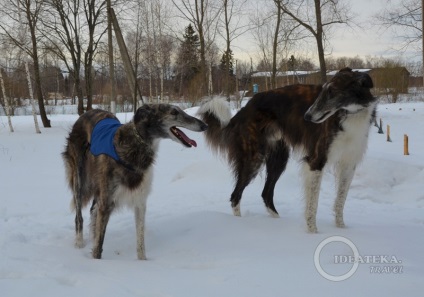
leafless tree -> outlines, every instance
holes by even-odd
[[[78,113],[82,114],[84,111],[83,101],[84,97],[82,77],[82,73],[84,70],[86,81],[86,91],[88,100],[87,109],[91,109],[92,105],[92,65],[94,56],[99,42],[105,32],[104,28],[100,29],[100,33],[95,31],[99,29],[98,25],[103,21],[101,14],[105,8],[105,2],[97,0],[45,0],[48,6],[54,13],[44,19],[43,22],[45,28],[44,35],[53,52],[64,62],[69,72],[73,76],[78,102]]]
[[[399,45],[398,50],[404,50],[410,47],[421,50],[422,30],[422,2],[418,0],[403,0],[397,1],[387,0],[387,5],[385,5],[383,10],[375,15],[377,24],[384,29],[391,29],[394,34],[402,41]]]
[[[243,12],[247,2],[247,0],[221,0],[222,9],[223,13],[221,14],[220,23],[220,30],[219,32],[225,41],[226,48],[225,53],[225,57],[226,61],[225,65],[230,65],[230,54],[232,50],[231,48],[233,40],[239,37],[251,29],[250,23],[243,23],[242,21],[246,14]],[[226,70],[225,90],[227,98],[231,97],[230,96],[230,72]]]
[[[208,65],[207,58],[209,50],[213,45],[217,31],[217,20],[221,11],[220,6],[216,4],[216,0],[172,0],[172,1],[181,14],[183,18],[194,24],[196,30],[199,36],[200,48],[200,68],[201,82],[199,86],[202,94],[206,94],[208,83]]]
[[[3,76],[2,74],[2,70],[0,68],[0,86],[3,97],[4,103],[4,107],[6,115],[8,119],[9,130],[12,134],[14,131],[14,130],[11,119],[11,115],[10,108],[8,100],[6,93]]]
[[[85,82],[87,101],[87,110],[92,109],[93,89],[93,73],[94,75],[93,63],[94,57],[97,51],[97,48],[102,38],[106,31],[104,26],[105,16],[104,18],[105,11],[105,7],[106,3],[102,0],[83,0],[83,10],[85,17],[86,24],[88,33],[88,39],[84,53],[84,62]]]
[[[50,121],[47,117],[45,110],[41,83],[38,47],[39,45],[39,39],[38,28],[40,25],[39,21],[44,9],[44,0],[4,0],[0,8],[0,15],[1,17],[0,26],[2,38],[8,39],[13,44],[18,47],[30,57],[33,63],[35,86],[35,91],[38,102],[40,116],[44,127],[51,127]]]
[[[320,74],[322,83],[326,82],[325,46],[325,43],[328,42],[327,35],[333,26],[339,24],[348,24],[352,21],[352,17],[349,11],[349,5],[341,0],[337,1],[333,0],[274,0],[280,7],[283,12],[289,16],[307,30],[312,35],[316,42],[320,67]]]
[[[83,56],[81,41],[81,30],[79,18],[80,2],[79,0],[73,0],[69,1],[61,0],[49,0],[48,4],[51,10],[55,12],[48,18],[44,19],[44,25],[46,29],[45,34],[46,38],[52,46],[52,50],[65,64],[70,74],[73,78],[76,95],[78,99],[78,114],[82,114],[84,112],[83,101],[83,88],[81,79],[82,65],[82,54]],[[63,51],[62,45],[65,49]]]
[[[282,60],[287,60],[290,52],[294,50],[296,42],[304,38],[304,33],[298,28],[301,26],[289,18],[283,12],[279,4],[279,0],[274,0],[267,9],[258,10],[257,14],[254,17],[253,22],[255,25],[255,29],[253,33],[257,40],[261,55],[261,60],[259,68],[268,71],[271,69],[269,88],[273,88],[277,87],[276,78],[278,67]]]
[[[329,70],[336,70],[341,69],[347,67],[355,69],[359,69],[367,67],[365,65],[365,64],[364,60],[358,56],[352,57],[348,57],[344,56],[342,57],[336,57],[338,58],[330,57],[326,58],[326,65]]]
[[[423,36],[424,24],[423,14],[424,10],[424,1],[414,0],[405,0],[395,1],[387,0],[387,4],[382,12],[381,12],[376,15],[377,23],[381,28],[387,29],[391,29],[395,36],[401,40],[396,50],[403,51],[411,49],[421,53],[423,66],[421,71],[424,71],[424,40]]]

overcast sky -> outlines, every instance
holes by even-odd
[[[361,27],[349,28],[343,25],[337,27],[340,28],[335,32],[330,41],[332,48],[331,56],[336,57],[345,56],[352,57],[359,56],[363,58],[367,56],[388,57],[392,57],[401,55],[392,50],[399,41],[391,34],[390,30],[383,30],[371,25],[371,21],[374,15],[383,9],[387,4],[387,0],[343,0],[349,1],[353,13],[356,15],[355,22],[360,23]],[[241,48],[234,48],[235,58],[245,60],[252,56],[253,60],[258,58],[258,54],[254,54],[257,50],[254,39],[244,36],[242,41],[238,40],[234,43]],[[309,53],[310,57],[316,61],[315,49]],[[393,3],[400,2],[400,0],[392,0]],[[406,58],[406,53],[403,58]],[[312,56],[314,53],[315,57]]]
[[[392,55],[393,53],[390,49],[394,47],[396,42],[392,35],[391,37],[390,31],[380,29],[370,24],[374,15],[382,10],[387,2],[386,0],[353,0],[350,4],[354,13],[358,15],[357,19],[361,24],[362,28],[348,29],[340,29],[332,41],[334,56],[364,56],[368,55],[377,56],[384,55],[382,56]],[[400,1],[392,1],[396,3]]]

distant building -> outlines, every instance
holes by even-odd
[[[316,71],[292,71],[280,72],[280,71],[276,73],[276,87],[282,87],[287,85],[296,84],[318,84],[319,78],[319,73]],[[258,86],[259,92],[265,91],[271,88],[270,78],[271,80],[271,72],[265,72],[255,72],[251,74],[251,85],[257,84]],[[317,76],[315,77],[314,73],[317,73]]]
[[[355,69],[352,70],[355,71],[364,72],[369,74],[373,81],[374,85],[372,92],[377,95],[382,94],[393,94],[408,93],[410,72],[404,67],[394,67],[392,68]],[[281,87],[293,84],[321,84],[319,71],[289,71],[285,72],[277,72],[276,77],[276,86]],[[258,85],[259,92],[265,91],[270,89],[270,84],[271,72],[256,72],[251,74],[251,83]],[[330,80],[338,71],[338,70],[327,72],[327,80]]]

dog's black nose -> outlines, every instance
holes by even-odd
[[[312,115],[311,114],[307,112],[306,114],[305,112],[304,119],[306,121],[311,121],[312,119]]]

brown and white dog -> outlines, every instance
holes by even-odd
[[[328,164],[334,165],[336,170],[337,192],[334,206],[336,226],[344,227],[343,210],[348,191],[357,165],[361,160],[366,150],[368,136],[371,123],[375,117],[376,101],[369,90],[374,86],[368,74],[352,71],[349,67],[341,70],[324,86],[298,84],[256,94],[233,118],[224,100],[215,99],[204,104],[198,111],[200,118],[208,124],[209,128],[205,135],[208,143],[212,149],[226,156],[233,171],[236,183],[230,199],[234,215],[240,216],[240,201],[245,188],[257,174],[263,164],[266,165],[267,176],[262,195],[265,205],[271,215],[279,217],[273,201],[275,184],[286,167],[291,151],[299,153],[303,160],[303,174],[306,203],[305,215],[308,231],[313,233],[317,232],[316,217],[323,168]]]
[[[118,207],[126,205],[134,209],[137,235],[137,253],[138,259],[146,259],[144,237],[146,202],[151,187],[153,166],[160,138],[169,138],[187,147],[196,146],[196,142],[187,137],[178,127],[182,127],[194,131],[204,131],[208,128],[205,123],[187,114],[178,107],[166,104],[146,105],[139,108],[131,122],[121,125],[115,116],[108,112],[100,110],[92,110],[85,113],[76,121],[67,139],[67,144],[65,150],[62,154],[66,169],[66,173],[69,186],[73,193],[72,205],[76,212],[75,222],[76,234],[76,247],[80,248],[84,246],[83,233],[83,219],[81,211],[93,198],[91,210],[91,229],[94,242],[92,253],[93,258],[101,258],[104,238],[107,224],[112,211]],[[105,142],[97,142],[105,139]]]

